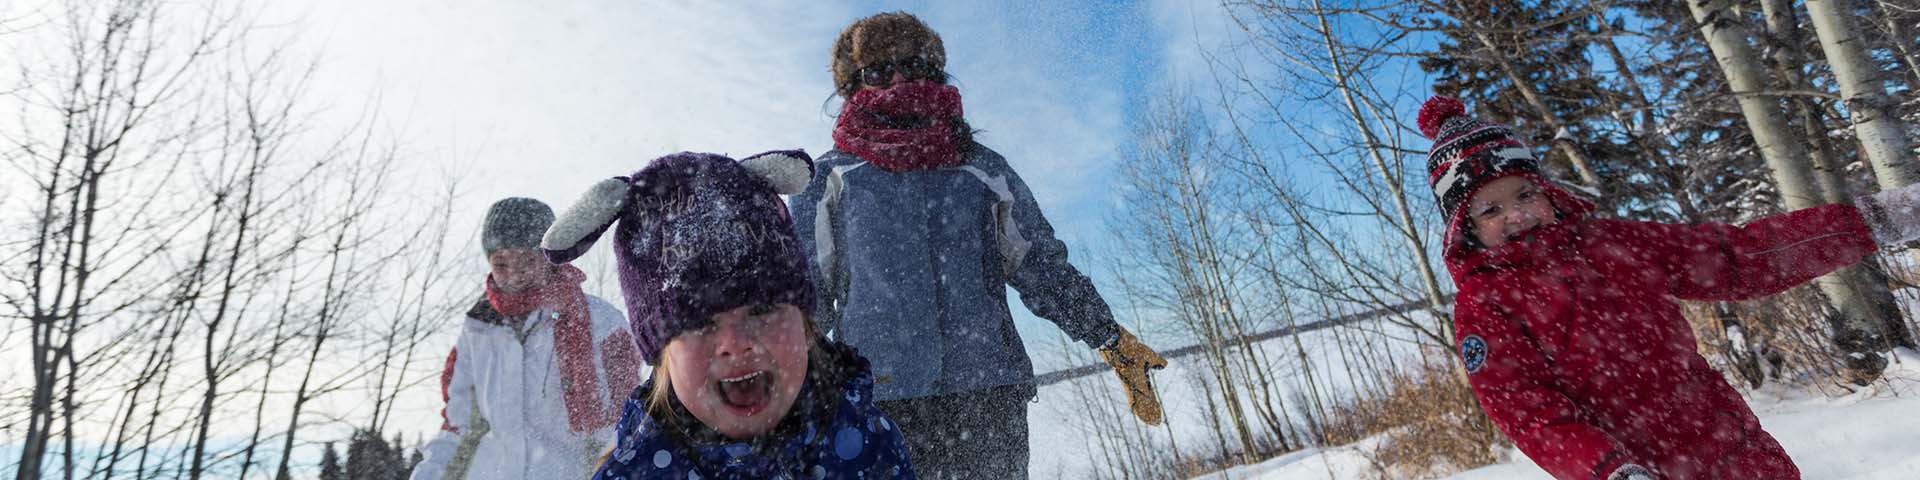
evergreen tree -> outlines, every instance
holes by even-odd
[[[1598,180],[1599,205],[1619,218],[1671,222],[1740,221],[1780,211],[1777,196],[1725,81],[1683,4],[1648,0],[1629,0],[1604,10],[1590,2],[1558,1],[1532,2],[1467,1],[1428,5],[1425,26],[1442,35],[1438,47],[1420,66],[1436,76],[1435,92],[1468,100],[1480,117],[1512,125],[1543,153],[1543,162],[1559,179],[1580,180],[1570,167],[1569,152],[1576,151],[1588,158]],[[1555,148],[1556,136],[1574,148]]]
[[[332,442],[327,442],[324,447],[321,462],[321,468],[319,476],[319,480],[347,480],[347,476],[341,464],[339,455],[334,447]]]
[[[1696,212],[1678,220],[1738,223],[1783,211],[1782,204],[1729,87],[1684,3],[1655,0],[1630,0],[1619,4],[1625,9],[1611,13],[1610,30],[1622,32],[1628,19],[1633,20],[1649,54],[1628,61],[1636,76],[1619,81],[1630,81],[1647,93],[1641,126],[1632,134],[1673,167],[1651,170],[1651,174],[1668,180],[1667,184],[1682,190],[1691,202],[1679,210]]]
[[[377,432],[358,430],[353,435],[348,448],[348,457],[345,470],[348,477],[355,480],[405,480],[410,472],[410,467],[403,457],[401,452],[379,436]]]
[[[1544,149],[1543,162],[1558,178],[1588,184],[1607,194],[1601,197],[1603,205],[1645,203],[1619,197],[1619,191],[1658,192],[1625,188],[1621,183],[1645,179],[1632,173],[1645,159],[1606,128],[1615,112],[1622,111],[1623,96],[1604,85],[1588,55],[1598,19],[1586,2],[1535,2],[1469,1],[1428,5],[1425,26],[1442,34],[1435,53],[1419,63],[1423,69],[1436,75],[1435,93],[1459,97],[1474,106],[1479,117],[1515,126],[1530,144]]]

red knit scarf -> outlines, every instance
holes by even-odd
[[[611,424],[615,420],[598,397],[599,387],[593,359],[592,323],[586,297],[580,286],[586,278],[582,271],[570,265],[555,266],[552,278],[544,284],[516,292],[500,291],[490,275],[486,283],[486,295],[490,304],[498,313],[511,318],[521,318],[539,308],[548,307],[558,314],[553,328],[554,342],[562,375],[564,397],[570,429],[575,432],[591,432]]]
[[[887,171],[898,172],[935,169],[963,163],[955,133],[955,125],[962,117],[962,102],[957,88],[925,80],[901,83],[885,89],[868,89],[855,92],[846,102],[832,135],[837,149],[849,152]]]

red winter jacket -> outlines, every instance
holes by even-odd
[[[1876,249],[1862,216],[1852,206],[1830,205],[1768,217],[1740,227],[1721,224],[1683,225],[1589,219],[1594,206],[1531,174],[1523,174],[1538,183],[1560,213],[1561,223],[1538,228],[1525,238],[1488,250],[1464,246],[1462,214],[1449,221],[1446,261],[1460,291],[1455,309],[1455,337],[1478,401],[1497,426],[1543,469],[1559,479],[1605,479],[1623,463],[1652,468],[1661,479],[1798,479],[1798,470],[1777,442],[1765,431],[1738,392],[1697,353],[1694,336],[1672,297],[1691,300],[1741,300],[1774,294],[1860,260]]]

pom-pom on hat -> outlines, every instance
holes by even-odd
[[[846,27],[839,35],[833,45],[830,68],[836,90],[840,95],[849,96],[860,87],[859,70],[864,66],[885,61],[902,59],[916,56],[923,57],[934,70],[944,71],[946,62],[944,46],[940,36],[915,16],[904,12],[886,12],[860,19]]]
[[[565,263],[585,253],[608,228],[615,226],[616,260],[631,327],[640,353],[650,362],[657,364],[661,350],[677,334],[709,325],[712,315],[743,306],[759,304],[792,304],[804,312],[812,312],[814,295],[805,255],[780,194],[795,194],[804,189],[812,173],[811,158],[800,150],[762,153],[739,161],[717,154],[683,152],[658,158],[631,176],[610,178],[597,184],[566,210],[546,233],[541,245],[552,263]]]
[[[1443,214],[1451,224],[1463,202],[1483,185],[1498,178],[1521,173],[1540,173],[1539,165],[1528,146],[1515,137],[1511,129],[1504,125],[1480,120],[1467,115],[1463,104],[1458,99],[1434,95],[1423,104],[1417,115],[1417,124],[1422,134],[1433,140],[1427,162],[1430,184]]]

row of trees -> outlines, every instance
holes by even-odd
[[[1129,209],[1110,219],[1121,309],[1140,329],[1195,342],[1195,377],[1163,379],[1162,390],[1205,399],[1198,419],[1171,414],[1167,431],[1138,427],[1107,390],[1081,384],[1089,433],[1104,447],[1102,476],[1157,477],[1348,440],[1390,425],[1352,420],[1419,391],[1438,391],[1436,412],[1475,411],[1458,389],[1407,379],[1407,372],[1453,372],[1450,284],[1439,256],[1439,222],[1425,178],[1425,142],[1409,125],[1419,102],[1435,92],[1465,98],[1478,116],[1517,126],[1560,177],[1591,191],[1613,217],[1678,222],[1736,222],[1910,183],[1920,106],[1920,9],[1894,0],[1489,1],[1230,0],[1231,42],[1206,46],[1207,75],[1144,108],[1118,171]],[[290,477],[313,467],[324,442],[348,440],[371,471],[394,472],[399,445],[381,446],[400,391],[433,379],[441,351],[421,346],[473,292],[443,246],[455,191],[402,188],[393,181],[406,153],[373,113],[330,124],[310,90],[315,64],[242,5],[119,0],[0,12],[0,40],[18,53],[0,81],[0,160],[11,173],[0,177],[0,347],[11,368],[0,380],[0,445],[18,445],[15,478]],[[1766,302],[1689,305],[1706,352],[1747,382],[1864,385],[1876,380],[1888,348],[1913,345],[1913,320],[1894,301],[1909,259],[1888,255]],[[1253,335],[1368,311],[1382,314],[1305,335],[1254,343]],[[1213,436],[1177,444],[1169,430],[1180,421],[1200,421]],[[1443,438],[1495,438],[1483,422],[1453,422],[1468,433]],[[336,410],[332,398],[372,399]]]
[[[350,438],[344,460],[330,441],[324,444],[319,464],[318,480],[408,480],[413,468],[425,458],[417,449],[409,448],[397,436],[391,441],[382,438],[377,433],[365,430],[356,430]]]
[[[1425,147],[1411,120],[1421,101],[1434,93],[1464,98],[1475,116],[1516,126],[1556,176],[1591,194],[1609,217],[1668,222],[1740,222],[1782,211],[1836,202],[1911,183],[1920,112],[1920,8],[1887,0],[1490,1],[1230,0],[1223,3],[1237,31],[1224,44],[1203,46],[1209,74],[1151,102],[1119,167],[1127,209],[1109,220],[1117,252],[1110,266],[1131,321],[1203,345],[1191,358],[1204,376],[1165,384],[1206,400],[1205,416],[1219,441],[1173,444],[1170,433],[1116,428],[1089,412],[1085,425],[1106,440],[1103,477],[1154,477],[1175,469],[1239,463],[1351,436],[1340,428],[1376,422],[1341,420],[1382,397],[1461,390],[1405,380],[1406,372],[1449,371],[1459,381],[1449,317],[1451,284],[1440,259],[1440,220],[1427,185]],[[1814,286],[1758,302],[1687,305],[1704,349],[1730,375],[1754,386],[1770,381],[1847,388],[1876,382],[1892,347],[1914,347],[1913,320],[1895,300],[1912,260],[1889,254],[1819,279]],[[1338,316],[1353,310],[1380,310],[1379,321],[1333,327],[1316,340],[1246,341],[1247,335]],[[1456,438],[1499,439],[1484,422],[1455,421]],[[1185,447],[1169,462],[1129,452]],[[1431,395],[1434,401],[1471,402],[1461,395]],[[1435,412],[1479,411],[1471,404]]]
[[[0,347],[10,368],[0,378],[0,442],[17,461],[1,467],[15,478],[289,478],[313,468],[319,442],[343,439],[352,428],[378,440],[393,414],[398,392],[431,380],[444,351],[419,348],[473,292],[473,286],[451,282],[456,264],[442,248],[454,192],[394,184],[404,153],[373,112],[330,122],[310,89],[316,63],[248,4],[125,0],[0,7],[0,38],[11,52],[0,92],[7,119],[0,126],[0,278]],[[346,409],[325,406],[328,399],[342,399]],[[427,203],[441,209],[394,208]]]

